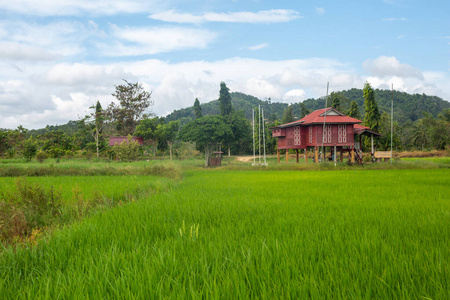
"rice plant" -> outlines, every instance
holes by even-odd
[[[147,199],[112,208],[59,231],[30,249],[6,250],[0,256],[0,296],[7,298],[261,298],[311,298],[450,299],[450,200],[450,173],[445,169],[431,170],[390,170],[317,172],[313,171],[188,171],[180,182],[169,191],[164,191]]]

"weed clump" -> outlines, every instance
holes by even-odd
[[[47,190],[39,184],[30,185],[24,178],[20,178],[15,181],[16,191],[12,192],[0,192],[0,241],[3,243],[10,243],[14,244],[26,240],[26,238],[32,235],[33,231],[50,226],[55,222],[55,218],[59,216],[61,203],[61,192],[53,189],[53,187]]]

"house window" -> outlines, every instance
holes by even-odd
[[[313,142],[313,131],[312,126],[309,126],[309,144],[312,144]]]
[[[338,126],[338,143],[346,143],[347,141],[347,125],[345,124],[341,124],[339,125]]]
[[[301,145],[301,130],[300,126],[294,126],[294,145],[299,146],[297,145]]]
[[[331,143],[332,141],[332,132],[331,125],[327,125],[324,127],[323,134],[323,142],[326,143]]]

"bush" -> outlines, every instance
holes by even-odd
[[[119,160],[122,161],[128,162],[137,160],[140,154],[140,146],[138,142],[137,141],[133,141],[131,136],[128,136],[128,138],[126,142],[125,140],[120,144],[116,144],[113,148],[114,152]]]
[[[39,163],[43,163],[48,157],[47,153],[45,151],[41,150],[39,150],[36,154],[36,159],[37,159]]]
[[[53,186],[50,190],[46,190],[39,184],[32,185],[28,184],[26,180],[19,178],[16,182],[17,191],[8,193],[0,192],[0,238],[1,242],[13,243],[23,240],[35,230],[49,226],[53,224],[60,211],[61,201],[60,191],[53,190]]]
[[[23,155],[26,160],[29,161],[35,156],[37,151],[37,147],[36,142],[32,139],[34,138],[27,139],[29,140],[24,141],[23,148]]]

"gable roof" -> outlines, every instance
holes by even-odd
[[[277,128],[282,128],[300,125],[323,124],[325,119],[325,124],[354,124],[361,123],[362,121],[345,115],[342,113],[331,107],[327,108],[321,109],[315,111],[311,113],[299,120],[277,126]]]
[[[372,134],[378,136],[382,136],[381,134],[375,131],[371,130],[371,128],[369,127],[357,124],[355,124],[354,127],[354,134],[362,135],[361,134],[367,135]]]

